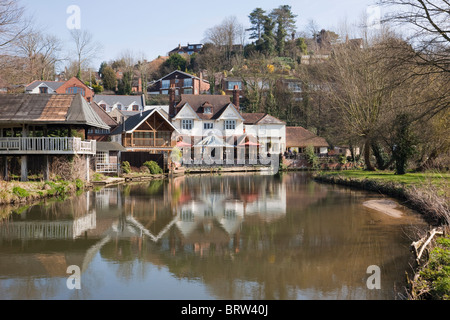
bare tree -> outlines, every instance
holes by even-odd
[[[29,27],[30,23],[25,17],[25,11],[24,7],[20,6],[16,0],[0,0],[0,48],[4,49],[19,39],[23,36]]]
[[[379,4],[394,8],[395,10],[385,16],[384,21],[396,24],[406,25],[411,32],[409,40],[416,50],[416,55],[421,64],[430,64],[444,72],[450,72],[450,2],[446,0],[379,0]]]
[[[28,58],[28,67],[30,80],[38,79],[43,80],[50,80],[54,75],[55,68],[57,63],[63,60],[61,56],[62,46],[61,42],[57,37],[50,35],[45,35],[39,31],[32,31],[27,33],[18,40],[17,50],[18,54]]]
[[[74,29],[70,31],[71,40],[73,41],[74,49],[74,53],[76,57],[77,69],[77,76],[81,78],[81,73],[82,69],[86,67],[95,57],[97,57],[102,47],[99,43],[94,41],[92,34],[85,30],[78,29]]]
[[[226,58],[230,63],[232,53],[234,50],[234,45],[240,45],[241,49],[243,47],[243,43],[245,39],[245,30],[243,26],[237,20],[236,16],[232,16],[224,19],[222,23],[206,30],[204,42],[211,43],[224,52]]]

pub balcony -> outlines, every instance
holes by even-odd
[[[81,138],[71,137],[0,137],[0,155],[96,155],[96,140],[82,141]]]

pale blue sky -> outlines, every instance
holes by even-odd
[[[19,0],[27,9],[28,14],[33,15],[35,23],[47,33],[55,35],[66,42],[66,47],[69,47],[69,32],[66,23],[70,15],[66,12],[69,5],[77,5],[81,11],[81,28],[87,30],[93,34],[95,39],[102,44],[103,50],[99,56],[93,63],[93,67],[97,68],[101,61],[109,61],[118,57],[121,52],[128,50],[138,53],[144,53],[147,60],[152,60],[160,55],[164,55],[179,44],[185,45],[189,43],[201,43],[204,38],[204,31],[222,22],[226,17],[235,16],[244,27],[249,27],[249,21],[248,16],[256,7],[260,7],[268,12],[281,5],[290,5],[293,11],[297,16],[297,31],[306,30],[306,26],[312,18],[321,29],[337,29],[345,20],[350,25],[355,23],[361,19],[362,15],[370,5],[374,4],[376,0],[317,0],[313,1],[305,0],[233,0],[223,1],[199,0],[171,0],[167,1],[143,0],[39,0]]]

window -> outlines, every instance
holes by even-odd
[[[66,89],[66,93],[71,94],[81,93],[84,97],[85,95],[85,90],[83,88],[75,87],[70,87]]]
[[[169,89],[170,85],[170,80],[162,80],[161,88],[164,89]]]
[[[169,91],[168,93],[168,90],[163,90],[162,89],[161,94],[166,95],[168,95]]]
[[[182,120],[182,129],[189,130],[191,130],[193,126],[193,120]]]
[[[243,89],[242,88],[242,82],[240,81],[229,81],[227,84],[227,89],[230,90],[234,90],[234,86],[237,85],[239,90]]]
[[[234,130],[236,127],[236,121],[234,120],[226,120],[225,123],[225,129],[228,130]]]
[[[197,49],[201,49],[202,47],[202,45],[197,45],[196,47]]]
[[[48,87],[40,87],[39,89],[41,94],[45,94],[48,93]]]
[[[192,51],[188,51],[188,55],[191,55],[195,52]]]
[[[117,104],[117,108],[118,110],[122,110],[122,105],[121,104]]]
[[[184,79],[183,86],[186,87],[192,87],[192,78],[186,78],[188,79]]]
[[[139,106],[137,105],[133,105],[132,108],[133,111],[139,111]]]
[[[194,46],[193,45],[189,45],[188,48],[189,49],[194,49]]]
[[[193,90],[191,89],[183,89],[184,94],[192,94],[193,92]]]
[[[204,113],[207,114],[211,114],[212,112],[212,111],[211,107],[204,107]]]
[[[100,107],[104,110],[106,111],[106,104],[101,104]]]
[[[208,122],[209,123],[204,123],[204,130],[206,130],[213,129],[214,127],[214,123]]]

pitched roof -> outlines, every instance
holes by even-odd
[[[277,118],[270,115],[266,113],[241,113],[242,117],[245,119],[244,124],[254,124],[252,125],[261,124],[284,124],[286,123],[282,121]]]
[[[91,102],[90,104],[93,109],[106,124],[112,128],[116,127],[118,124],[106,111],[95,102]]]
[[[59,87],[65,83],[66,82],[52,81],[47,81],[35,80],[26,86],[26,91],[31,91],[38,87],[42,84],[44,84],[54,90],[58,89]]]
[[[185,94],[181,94],[181,99],[176,107],[179,111],[187,102],[191,107],[197,114],[202,120],[207,120],[218,119],[225,110],[230,104],[234,106],[231,102],[230,96],[224,95],[201,95]],[[202,111],[204,106],[212,107],[212,114],[206,114]]]
[[[160,81],[173,74],[174,73],[178,73],[185,76],[189,78],[193,78],[201,80],[207,83],[209,83],[210,82],[205,79],[202,79],[198,77],[188,73],[178,70],[174,70],[174,71],[151,83],[154,83]]]
[[[104,101],[106,103],[110,106],[111,106],[117,103],[120,103],[127,106],[134,102],[138,105],[144,107],[145,104],[142,95],[94,95],[93,100],[97,103],[101,103],[99,102]]]
[[[110,128],[93,109],[80,94],[41,94],[37,95],[29,94],[9,94],[3,96],[0,100],[0,124],[68,124],[84,126],[89,126],[106,129]]]
[[[126,151],[127,149],[123,147],[123,146],[116,142],[98,141],[97,140],[97,145],[96,150],[99,151],[107,152],[108,151]]]
[[[167,119],[164,115],[161,114],[157,108],[153,108],[146,111],[140,112],[128,118],[121,124],[114,129],[111,133],[111,135],[115,135],[119,134],[123,132],[128,132],[132,131],[138,127],[138,126],[155,112],[159,113],[164,120],[165,121],[175,130],[178,131]]]
[[[328,147],[329,145],[325,139],[316,135],[302,127],[286,127],[286,147],[305,147],[309,146],[318,147]]]

